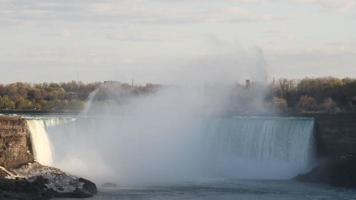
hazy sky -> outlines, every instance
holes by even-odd
[[[139,82],[174,82],[185,76],[191,67],[196,74],[203,74],[207,71],[214,73],[220,70],[220,77],[242,74],[246,67],[250,69],[253,58],[260,64],[260,56],[264,56],[269,78],[274,77],[287,77],[298,78],[306,76],[346,76],[356,78],[356,0],[45,0],[0,0],[0,82],[25,81],[37,82],[44,81],[61,81],[77,79],[86,81],[99,80],[114,80],[129,81],[133,79]],[[215,65],[216,70],[208,70],[203,67],[208,64]],[[255,52],[264,52],[254,57]],[[225,64],[229,66],[226,71]]]

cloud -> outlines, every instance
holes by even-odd
[[[271,15],[267,14],[257,14],[250,11],[242,8],[240,7],[230,7],[214,12],[208,13],[205,17],[206,20],[216,22],[228,22],[249,21],[270,21],[274,19],[275,18]]]
[[[286,75],[298,73],[303,74],[309,73],[308,68],[316,69],[312,73],[338,73],[340,65],[346,71],[347,67],[356,62],[355,57],[356,48],[355,38],[352,34],[356,29],[353,25],[354,19],[336,13],[346,13],[351,16],[355,9],[355,0],[194,0],[57,0],[0,0],[0,33],[2,44],[0,48],[0,57],[2,63],[6,61],[6,65],[20,68],[29,65],[46,67],[51,65],[69,69],[73,67],[90,65],[99,69],[103,66],[114,66],[121,69],[130,68],[133,63],[139,63],[136,72],[144,74],[153,67],[145,67],[148,62],[160,63],[171,56],[173,60],[191,56],[198,56],[216,47],[209,47],[203,37],[207,35],[213,35],[232,43],[237,40],[243,44],[260,46],[266,50],[266,59],[269,66],[284,70]],[[323,71],[321,66],[328,66],[329,71]],[[333,41],[341,41],[345,43],[330,43]],[[210,38],[213,42],[218,43],[215,38]],[[319,47],[322,43],[327,45]]]
[[[65,38],[68,38],[72,36],[72,32],[69,30],[65,29],[64,31],[63,29],[61,36]]]
[[[10,21],[12,20],[33,21],[38,22],[51,20],[56,21],[60,20],[65,21],[109,22],[116,23],[147,23],[166,24],[185,23],[221,23],[225,22],[232,23],[246,21],[244,22],[261,21],[268,21],[273,19],[272,15],[254,13],[244,8],[221,3],[217,4],[219,6],[207,6],[213,1],[193,1],[192,5],[189,1],[183,1],[179,3],[175,3],[163,1],[135,0],[129,1],[104,1],[92,0],[86,1],[82,0],[72,1],[52,1],[54,0],[45,1],[41,0],[37,1],[30,1],[16,0],[12,1],[2,0],[3,3],[0,6],[0,18]],[[240,2],[251,2],[245,0]]]
[[[98,12],[109,12],[113,10],[113,5],[109,3],[92,3],[94,4],[90,4],[89,7],[89,11]]]
[[[354,0],[292,0],[299,3],[310,4],[318,5],[324,8],[329,9],[335,10],[341,12],[347,12],[355,8],[356,8],[356,1]]]
[[[159,34],[151,32],[139,32],[141,33],[135,32],[115,32],[113,33],[107,34],[107,38],[112,40],[125,41],[135,42],[150,41],[161,41],[161,37],[162,38]]]
[[[315,58],[320,56],[319,55],[327,56],[330,55],[331,57],[344,55],[355,56],[356,56],[356,43],[331,42],[320,46],[308,47],[301,49],[291,49],[283,48],[275,49],[270,51],[271,55],[276,56],[280,55],[287,56],[303,56],[301,55],[312,58],[315,57]]]
[[[355,76],[356,72],[355,62],[356,64],[356,45],[352,45],[340,43],[331,43],[323,46],[303,49],[289,50],[291,49],[281,49],[271,52],[269,52],[267,60],[271,76],[276,77],[301,78],[307,76],[312,77],[329,76],[346,77]]]

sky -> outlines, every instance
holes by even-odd
[[[204,82],[213,78],[209,74],[217,75],[212,79],[229,79],[260,78],[266,76],[261,74],[266,72],[269,80],[282,77],[291,78],[330,76],[356,78],[356,0],[45,0],[0,0],[0,82],[28,81],[32,82],[81,80],[87,82],[92,81],[115,80],[126,82],[134,81],[140,83],[168,83],[181,81],[188,77],[198,78],[204,75]]]

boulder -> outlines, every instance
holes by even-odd
[[[96,185],[88,180],[67,174],[56,168],[44,166],[36,162],[23,165],[21,167],[8,170],[0,166],[0,199],[15,200],[46,200],[55,197],[82,198],[91,197],[97,193]]]
[[[0,199],[13,200],[45,200],[50,199],[50,196],[43,189],[43,183],[41,179],[37,179],[31,182],[23,178],[15,177],[17,178],[12,178],[0,179]]]
[[[88,180],[67,174],[56,168],[44,166],[36,162],[27,164],[15,169],[10,169],[10,171],[18,177],[24,178],[30,183],[35,183],[38,189],[43,192],[45,196],[54,197],[67,197],[78,198],[91,197],[97,193],[97,189],[95,184]]]

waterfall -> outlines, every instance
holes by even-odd
[[[205,148],[209,155],[209,159],[221,163],[227,163],[231,166],[246,172],[238,173],[239,178],[254,178],[279,179],[290,178],[309,169],[313,161],[314,155],[314,144],[313,135],[314,123],[313,119],[309,118],[277,117],[228,117],[208,120],[205,135]]]
[[[25,117],[27,120],[28,127],[30,132],[31,138],[32,147],[34,155],[35,160],[40,163],[44,165],[51,166],[53,165],[54,158],[53,147],[48,134],[47,131],[48,127],[51,127],[60,125],[75,120],[72,118],[46,117]]]
[[[27,120],[28,125],[31,135],[31,139],[33,152],[34,154],[35,160],[44,165],[51,166],[53,162],[52,147],[46,130],[44,121],[40,120]]]
[[[71,173],[80,175],[101,182],[113,182],[118,181],[124,184],[135,184],[148,183],[156,181],[192,181],[204,179],[226,178],[239,179],[289,179],[310,169],[313,163],[314,148],[313,133],[314,120],[310,118],[276,117],[185,117],[182,123],[180,116],[166,124],[162,124],[162,119],[157,117],[141,118],[130,116],[111,116],[79,117],[75,122],[47,128],[56,153],[54,162],[56,166]]]

